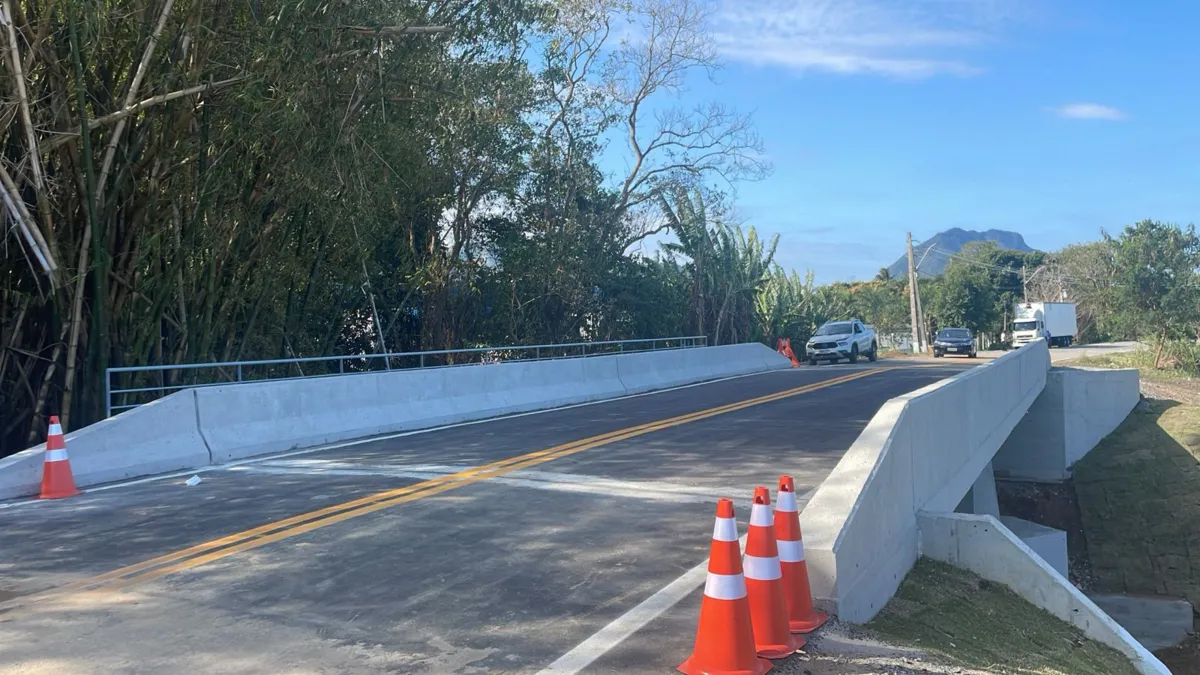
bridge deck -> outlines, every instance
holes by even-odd
[[[294,453],[205,471],[199,485],[187,487],[179,476],[99,490],[65,501],[6,504],[0,517],[0,673],[139,672],[275,673],[362,672],[535,672],[569,653],[577,665],[595,657],[587,672],[669,672],[690,650],[703,576],[630,615],[629,611],[706,559],[716,497],[733,496],[744,520],[752,488],[791,472],[801,495],[816,488],[881,404],[972,364],[951,362],[932,367],[884,363],[795,369],[594,404]],[[652,621],[619,644],[605,636],[635,627],[639,619]],[[575,647],[608,626],[608,630],[580,650]]]

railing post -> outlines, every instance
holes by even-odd
[[[106,418],[112,417],[111,373],[110,370],[106,368],[105,375],[105,384]]]
[[[239,363],[236,368],[236,374],[237,382],[242,382],[242,365]]]
[[[424,369],[425,365],[425,357],[424,352],[420,354],[419,363],[419,367]]]
[[[535,348],[535,360],[541,360],[540,353],[540,346],[536,347]]]
[[[581,344],[581,356],[586,357],[587,355],[587,348],[586,343],[582,343],[584,344]]]
[[[343,358],[339,358],[338,360],[339,374],[344,374],[344,360]]]
[[[623,355],[624,347],[625,342],[620,342],[622,343],[619,343],[619,353],[622,353]]]

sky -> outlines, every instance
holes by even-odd
[[[1144,217],[1183,224],[1200,220],[1200,40],[1200,2],[1184,0],[714,0],[711,29],[725,65],[714,79],[694,77],[680,104],[717,101],[752,113],[774,171],[766,180],[735,185],[739,217],[762,232],[781,234],[777,261],[785,267],[813,271],[818,282],[868,279],[902,255],[907,230],[918,241],[951,227],[1017,230],[1034,249],[1049,250],[1099,238],[1102,227],[1112,233]]]

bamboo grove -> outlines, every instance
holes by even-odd
[[[768,170],[750,119],[716,104],[692,109],[670,107],[688,76],[717,66],[706,34],[704,5],[687,1],[412,0],[2,0],[0,95],[3,259],[0,274],[0,455],[39,439],[51,413],[73,429],[103,417],[106,367],[672,335],[704,330],[717,342],[755,337],[753,288],[770,265],[770,243],[713,216],[700,225],[714,261],[698,282],[687,260],[630,254],[641,240],[666,229],[664,205],[705,197],[708,185],[758,178]],[[629,161],[617,175],[600,170],[600,155],[610,146]],[[617,29],[635,32],[636,39],[617,39]]]

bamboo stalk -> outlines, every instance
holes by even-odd
[[[53,275],[57,269],[57,265],[42,234],[27,209],[13,180],[1,162],[0,165],[0,182],[4,188],[0,193],[0,197],[4,202],[42,269],[48,275]]]
[[[46,367],[33,409],[34,420],[26,439],[26,444],[33,444],[37,439],[42,429],[39,423],[42,419],[41,412],[44,408],[49,395],[50,388],[58,361],[62,354],[64,332],[60,339],[55,343],[50,360]],[[60,411],[62,418],[62,424],[69,429],[68,423],[69,417],[65,411]]]
[[[147,108],[191,95],[213,91],[247,79],[244,75],[215,82],[199,85],[168,93],[150,97],[118,111],[89,120],[88,127],[93,130],[105,125],[113,123],[135,114]],[[55,138],[39,145],[39,152],[44,154],[75,140],[80,135],[73,133],[62,133]]]
[[[348,26],[342,26],[342,29],[356,35],[374,37],[393,37],[405,35],[423,35],[445,33],[452,29],[448,26],[395,26],[374,28],[365,26]]]
[[[6,25],[9,39],[9,51],[22,122],[30,155],[29,162],[33,176],[39,211],[45,231],[52,236],[53,228],[52,216],[45,188],[45,182],[36,137],[29,106],[29,101],[22,64],[19,52],[11,0],[3,0],[3,15],[0,20]],[[44,246],[44,256],[50,265],[48,272],[53,285],[55,279],[55,272],[53,248],[47,244],[45,239],[39,234],[39,238]],[[13,194],[19,196],[15,189]]]
[[[65,422],[69,422],[73,401],[82,315],[83,300],[88,267],[95,206],[94,199],[94,180],[92,174],[92,152],[87,121],[88,117],[83,82],[83,71],[79,49],[74,8],[70,8],[68,19],[69,38],[76,83],[76,95],[79,111],[82,142],[82,159],[84,178],[86,223],[80,246],[76,281],[70,321],[70,329],[61,413]]]
[[[174,0],[166,0],[157,22],[149,39],[133,79],[127,92],[123,110],[132,107],[154,53],[156,45],[171,11]],[[102,200],[107,179],[112,167],[116,152],[116,148],[119,143],[125,127],[128,115],[119,119],[107,146],[100,173],[96,186],[98,198]],[[7,3],[11,0],[3,0]]]

